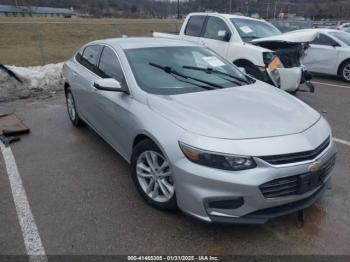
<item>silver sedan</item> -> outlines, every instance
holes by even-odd
[[[330,182],[330,173],[335,163],[336,149],[332,140],[330,127],[324,118],[317,112],[299,100],[288,94],[241,72],[238,68],[209,49],[187,42],[172,40],[148,38],[125,38],[96,41],[85,45],[64,65],[65,89],[69,118],[75,126],[87,124],[92,128],[123,157],[130,163],[132,178],[139,193],[150,205],[163,210],[179,209],[203,221],[225,223],[264,223],[270,219],[306,208],[315,202],[326,190]]]

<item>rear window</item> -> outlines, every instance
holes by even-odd
[[[334,40],[327,36],[323,34],[320,34],[319,36],[314,39],[311,43],[312,44],[319,45],[330,46],[337,45],[337,44]]]
[[[346,32],[342,32],[341,31],[337,32],[329,32],[331,33],[328,33],[337,39],[341,41],[345,44],[349,46],[350,46],[350,34]]]
[[[77,54],[76,59],[79,63],[91,71],[95,73],[97,73],[97,65],[99,58],[101,52],[103,47],[100,45],[93,45],[91,46],[87,46],[84,51],[82,55],[80,55],[80,52]]]
[[[185,35],[193,36],[198,37],[200,36],[203,28],[204,23],[206,16],[191,16],[189,20],[185,31]]]

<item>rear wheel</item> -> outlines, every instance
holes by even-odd
[[[66,94],[66,100],[68,115],[70,119],[74,126],[78,127],[84,125],[84,123],[80,118],[77,112],[76,107],[75,101],[72,93],[70,89],[67,89]]]
[[[340,69],[340,75],[344,81],[350,82],[350,60],[346,61],[342,64],[342,65]]]
[[[150,140],[143,140],[135,146],[132,156],[131,165],[131,175],[137,189],[141,196],[151,205],[162,210],[175,210],[177,207],[175,191],[175,186],[169,161],[167,159],[155,143]]]

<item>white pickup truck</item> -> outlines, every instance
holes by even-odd
[[[288,92],[293,92],[298,91],[300,84],[306,83],[312,92],[313,88],[309,80],[311,80],[311,75],[306,72],[300,62],[309,43],[316,38],[316,34],[295,34],[293,33],[283,34],[275,27],[271,24],[265,21],[242,16],[216,13],[190,13],[183,24],[179,34],[175,34],[154,32],[153,37],[180,39],[198,43],[210,48],[238,66],[245,69],[246,73],[251,75],[258,79],[269,83]]]

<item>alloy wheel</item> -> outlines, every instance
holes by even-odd
[[[350,64],[347,64],[343,69],[343,77],[348,81],[350,81]]]
[[[68,91],[67,98],[67,107],[69,115],[69,117],[70,117],[72,121],[74,121],[76,117],[76,113],[74,100],[72,94],[69,92]]]
[[[175,191],[174,187],[174,183],[172,177],[172,173],[168,162],[162,155],[157,152],[149,150],[150,151],[145,151],[137,158],[136,169],[136,173],[138,181],[143,191],[153,200],[160,203],[166,202],[170,200],[173,196]]]

